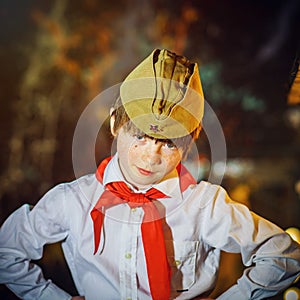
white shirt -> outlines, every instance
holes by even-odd
[[[71,297],[52,282],[43,278],[40,268],[36,265],[30,266],[30,259],[41,259],[44,244],[62,241],[63,251],[79,293],[89,300],[139,299],[144,300],[151,299],[141,236],[141,223],[144,215],[141,208],[132,209],[125,203],[109,208],[106,213],[98,252],[94,255],[94,239],[93,224],[90,213],[104,190],[94,175],[86,175],[75,181],[58,185],[47,193],[31,211],[29,205],[24,205],[13,213],[3,225],[0,231],[0,283],[6,284],[22,299],[70,299]],[[164,230],[168,259],[172,269],[171,299],[191,299],[197,296],[209,294],[215,285],[219,266],[220,250],[242,254],[242,262],[247,268],[236,284],[217,299],[239,300],[270,297],[290,285],[300,272],[300,249],[282,229],[249,211],[247,207],[232,201],[222,187],[204,182],[189,187],[181,194],[178,178],[172,178],[153,186],[171,197],[158,200],[159,207],[165,211]],[[124,180],[119,167],[116,155],[109,163],[104,174],[104,184],[113,181]]]

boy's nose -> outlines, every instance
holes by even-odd
[[[150,143],[148,148],[147,151],[147,157],[150,164],[150,165],[154,165],[162,163],[161,162],[161,155],[160,151],[161,149],[161,145],[159,143],[155,143],[153,140],[154,143]]]

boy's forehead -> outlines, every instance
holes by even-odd
[[[131,134],[132,135],[137,135],[141,136],[154,140],[158,142],[165,143],[170,143],[175,145],[176,146],[181,147],[185,145],[183,144],[189,143],[192,139],[192,137],[190,135],[178,138],[157,138],[149,135],[144,132],[138,128],[130,121],[124,126],[123,127],[124,131]]]

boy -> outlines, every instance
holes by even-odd
[[[300,248],[285,232],[273,224],[249,211],[245,206],[232,201],[222,187],[204,182],[197,184],[180,162],[186,156],[193,141],[197,139],[200,131],[204,100],[197,65],[169,51],[156,49],[131,72],[121,86],[120,95],[111,111],[111,131],[117,140],[117,154],[101,162],[95,175],[84,176],[73,182],[56,186],[45,195],[31,211],[26,204],[12,214],[0,229],[0,283],[4,283],[20,297],[26,299],[155,299],[206,299],[215,286],[219,265],[220,251],[240,253],[244,264],[247,268],[237,283],[218,298],[235,300],[269,298],[292,284],[300,272]],[[39,267],[30,263],[30,259],[39,259],[42,255],[43,244],[61,241],[64,253],[80,296],[73,298],[53,283],[44,279]]]

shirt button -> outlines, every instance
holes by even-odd
[[[132,298],[126,298],[126,300],[132,300]]]
[[[188,186],[192,189],[193,189],[197,186],[195,184],[191,184]]]
[[[126,259],[130,259],[132,257],[131,253],[126,253],[125,256]]]
[[[180,260],[175,260],[175,265],[178,266],[182,263],[181,262]]]
[[[133,212],[136,212],[137,208],[133,207],[135,208],[131,208],[132,213]]]

